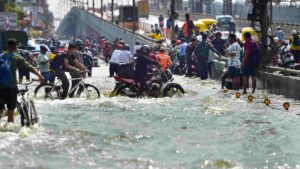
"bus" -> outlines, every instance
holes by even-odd
[[[138,12],[138,7],[135,7],[135,13],[134,15],[134,10],[133,6],[120,6],[119,9],[119,19],[118,17],[119,24],[120,26],[128,29],[133,30],[135,24],[135,30],[138,30],[139,21]]]

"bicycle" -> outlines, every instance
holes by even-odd
[[[34,98],[38,98],[49,99],[53,100],[56,99],[60,99],[62,95],[63,91],[62,84],[61,80],[58,79],[54,84],[52,83],[43,83],[36,87],[36,88],[34,91]],[[80,80],[80,82],[72,88],[69,90],[68,95],[73,92],[76,92],[76,97],[84,98],[85,96],[87,99],[96,98],[100,98],[100,93],[98,89],[94,86],[90,84],[85,83],[85,78],[73,78],[69,80]],[[85,95],[83,94],[84,92],[85,94]],[[77,89],[77,93],[76,91]]]
[[[28,86],[34,82],[39,80],[32,80],[28,83],[20,84],[25,86],[25,89],[18,90],[18,96],[21,96],[20,100],[18,100],[17,101],[17,109],[20,114],[21,118],[21,125],[24,126],[26,125],[28,127],[37,123],[39,119],[38,116],[33,100],[29,98]],[[19,97],[17,98],[19,99]]]

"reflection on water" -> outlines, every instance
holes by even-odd
[[[106,96],[96,100],[71,99],[50,101],[37,100],[36,105],[43,118],[42,125],[29,128],[22,128],[17,124],[7,124],[3,118],[0,123],[0,168],[115,168],[145,168],[149,169],[160,168],[212,168],[230,168],[234,169],[243,168],[249,169],[258,168],[300,168],[299,164],[300,154],[299,134],[300,130],[298,113],[299,107],[293,105],[289,111],[284,111],[280,104],[274,104],[268,107],[261,103],[266,97],[271,98],[272,102],[282,103],[286,101],[296,102],[286,99],[282,96],[270,95],[263,90],[254,95],[255,99],[254,103],[248,103],[247,96],[243,96],[239,99],[235,99],[235,92],[230,91],[225,93],[219,89],[219,83],[211,80],[202,83],[199,79],[189,79],[182,77],[176,77],[175,80],[182,84],[187,94],[179,97],[154,99],[150,98],[135,99],[123,97],[116,97],[110,98]],[[108,93],[114,88],[114,80],[106,77],[107,66],[103,66],[95,71],[96,76],[88,80],[99,88],[102,93]]]

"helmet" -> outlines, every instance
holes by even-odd
[[[83,41],[81,39],[77,39],[76,41],[75,39],[75,45],[83,45]]]
[[[143,45],[140,50],[141,54],[148,55],[150,51],[150,47],[147,45]]]
[[[128,50],[130,50],[130,46],[127,44],[124,45],[124,50],[130,51]]]
[[[296,35],[297,33],[297,31],[296,30],[292,30],[291,33],[292,35]]]
[[[277,30],[281,30],[281,27],[279,26],[276,27]]]
[[[176,43],[178,45],[182,44],[181,43],[181,40],[177,40]]]
[[[48,49],[46,45],[42,44],[41,46],[40,44],[40,50],[44,50],[48,51]]]

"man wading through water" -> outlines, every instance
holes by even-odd
[[[0,56],[0,75],[1,73],[0,80],[0,120],[2,116],[6,105],[7,110],[8,120],[8,122],[14,122],[14,111],[16,107],[17,99],[17,94],[18,92],[16,76],[16,70],[20,68],[23,70],[27,70],[33,73],[39,77],[40,81],[44,81],[44,77],[22,57],[16,53],[17,49],[17,40],[12,38],[7,41],[8,52]]]

